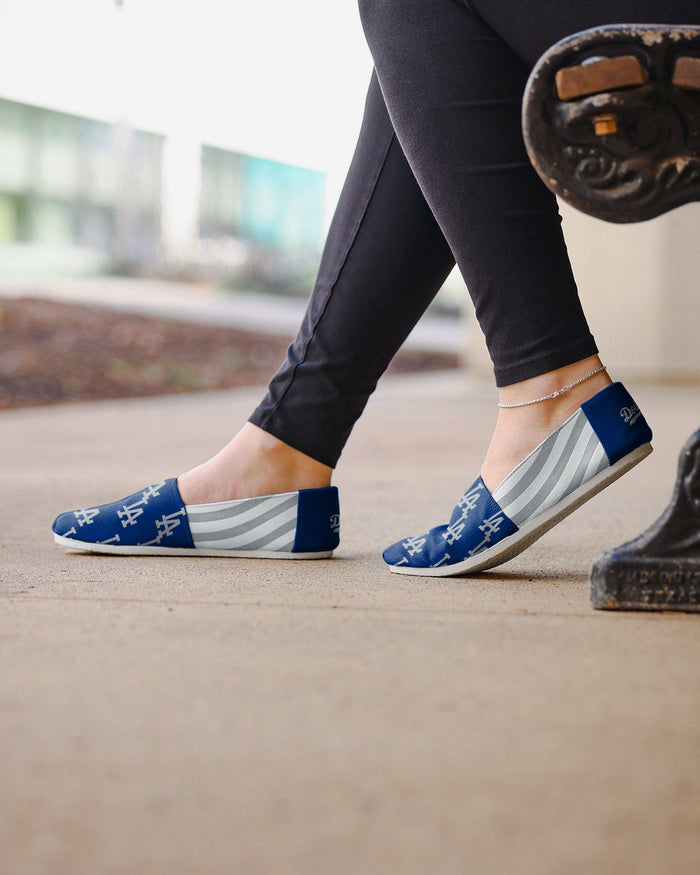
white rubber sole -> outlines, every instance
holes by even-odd
[[[131,546],[111,544],[98,544],[81,541],[56,534],[54,534],[55,543],[59,546],[73,552],[78,552],[105,555],[144,556],[186,556],[211,557],[278,559],[319,559],[332,558],[333,550],[328,551],[300,553],[268,551],[252,551],[225,549],[175,548],[151,546]]]
[[[583,484],[545,512],[533,518],[516,532],[475,556],[452,565],[422,568],[416,568],[404,565],[390,565],[389,570],[395,573],[413,576],[447,577],[482,571],[499,565],[518,555],[563,519],[648,456],[653,450],[651,443],[647,443],[639,447]]]

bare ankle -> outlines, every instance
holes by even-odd
[[[481,473],[482,479],[492,492],[511,471],[557,427],[561,424],[587,400],[610,384],[611,380],[596,356],[574,364],[507,387],[502,387],[499,391],[500,402],[505,405],[499,408],[497,424]],[[550,394],[554,396],[541,400],[534,400]]]
[[[593,356],[575,363],[499,389],[499,409],[521,409],[527,407],[535,408],[535,415],[544,418],[558,417],[562,411],[568,409],[572,412],[582,403],[604,388],[612,382],[598,356]]]
[[[178,485],[185,505],[228,500],[330,486],[332,469],[288,445],[254,425],[248,422],[226,447],[207,462],[179,476]]]

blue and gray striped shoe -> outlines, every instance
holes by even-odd
[[[215,503],[185,506],[174,478],[170,478],[113,503],[64,513],[57,517],[52,527],[57,545],[76,551],[109,554],[142,555],[183,555],[302,559],[329,558],[339,542],[339,508],[337,487],[331,487]]]
[[[473,573],[497,566],[519,554],[558,522],[646,457],[652,450],[650,429],[636,404],[621,383],[614,383],[588,400],[538,446],[504,480],[491,495],[480,476],[455,506],[448,524],[436,527],[423,535],[404,539],[387,548],[382,557],[393,572],[423,576],[446,576]]]

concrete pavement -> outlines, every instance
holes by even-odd
[[[654,455],[507,566],[471,579],[420,579],[386,573],[378,556],[383,544],[439,521],[475,475],[495,416],[495,392],[460,373],[386,378],[358,425],[336,475],[341,492],[342,542],[334,560],[300,563],[257,560],[104,558],[63,553],[53,546],[49,525],[57,511],[111,499],[190,466],[215,451],[243,421],[260,393],[256,390],[20,410],[0,413],[0,666],[0,869],[4,875],[106,873],[480,873],[694,875],[700,870],[700,631],[698,615],[605,614],[589,608],[586,573],[598,552],[639,532],[659,514],[670,494],[680,444],[698,425],[699,389],[630,386],[656,432]]]

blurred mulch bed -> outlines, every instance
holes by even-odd
[[[124,313],[100,308],[27,298],[0,301],[0,409],[83,400],[159,395],[265,384],[280,364],[289,341],[279,336]],[[397,373],[452,368],[459,364],[456,355],[408,350],[398,353],[389,370]]]

